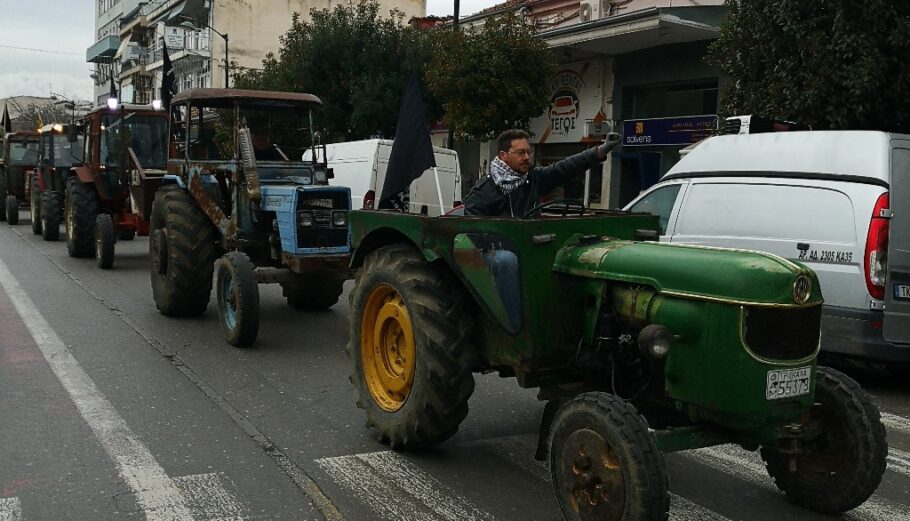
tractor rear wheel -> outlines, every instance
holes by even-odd
[[[61,222],[61,213],[59,193],[54,191],[46,191],[41,194],[41,220],[42,236],[45,241],[55,241],[59,239],[59,229]]]
[[[553,484],[560,507],[567,521],[657,521],[669,519],[669,485],[663,457],[648,429],[647,423],[633,406],[615,395],[601,392],[588,392],[580,395],[565,403],[557,412],[552,425],[549,443],[549,466]]]
[[[37,184],[37,176],[32,175],[30,182],[29,205],[29,211],[32,231],[35,235],[39,235],[42,233],[41,210],[41,196]]]
[[[254,266],[246,255],[237,251],[230,251],[217,262],[216,279],[216,296],[220,319],[228,343],[237,347],[248,347],[254,342],[258,334],[259,324],[259,295]]]
[[[94,252],[94,234],[95,222],[98,211],[98,199],[93,185],[81,182],[77,177],[70,177],[67,181],[65,196],[65,224],[67,249],[70,257],[91,257]]]
[[[19,205],[17,197],[11,194],[6,196],[5,201],[5,209],[6,219],[9,225],[14,225],[18,224],[19,216],[19,211],[18,207]]]
[[[113,265],[116,239],[113,228],[113,224],[110,214],[97,214],[95,226],[95,256],[97,266],[101,269],[110,269]]]
[[[198,315],[204,312],[210,299],[214,262],[217,256],[219,238],[216,229],[188,193],[173,184],[159,189],[156,193],[151,215],[149,249],[150,273],[154,299],[159,310],[163,315],[185,317]]]
[[[7,180],[6,170],[1,167],[0,166],[0,221],[4,221],[7,219],[6,210]]]
[[[302,276],[299,281],[281,283],[282,291],[287,300],[288,305],[296,309],[311,311],[321,311],[329,308],[336,304],[343,290],[344,281],[328,275],[316,275],[314,276]]]
[[[821,433],[817,439],[803,441],[801,454],[792,456],[764,446],[761,451],[768,473],[790,501],[810,509],[827,514],[841,513],[859,506],[871,496],[881,482],[886,466],[888,447],[879,411],[859,384],[843,373],[826,367],[819,367],[816,374],[815,404],[811,410],[811,422],[817,423]]]
[[[468,413],[468,400],[474,389],[473,374],[476,352],[470,343],[472,324],[464,293],[448,273],[436,269],[409,245],[398,244],[384,247],[370,253],[358,273],[350,298],[352,316],[347,353],[352,365],[350,380],[359,394],[357,405],[367,413],[367,427],[375,427],[381,441],[395,448],[420,448],[438,444],[452,436]]]

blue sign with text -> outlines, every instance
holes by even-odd
[[[623,146],[654,146],[669,145],[686,146],[697,142],[714,134],[717,127],[717,115],[711,115],[685,117],[629,120],[625,120],[623,126]]]

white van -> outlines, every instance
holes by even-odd
[[[822,350],[849,357],[884,362],[910,362],[910,136],[868,131],[803,131],[711,137],[697,145],[657,183],[630,203],[625,209],[649,212],[661,217],[662,241],[761,250],[804,263],[817,272],[825,302],[822,323]]]
[[[374,203],[381,193],[393,140],[372,139],[367,140],[327,144],[326,149],[328,166],[333,169],[334,177],[329,183],[333,185],[346,186],[351,189],[352,209],[364,208],[364,199]],[[442,215],[461,204],[461,179],[457,152],[449,149],[433,147],[437,167],[439,186],[437,191],[437,178],[432,168],[425,171],[423,175],[412,183],[410,189],[410,213],[424,213],[430,216]],[[440,209],[440,192],[444,208]],[[310,159],[305,155],[304,160]]]

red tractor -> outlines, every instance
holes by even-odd
[[[83,137],[76,134],[77,128],[69,124],[54,123],[43,126],[38,131],[37,162],[33,171],[29,174],[26,185],[30,206],[31,226],[33,233],[42,235],[46,241],[56,241],[59,237],[59,226],[62,221],[62,195],[72,166],[81,163],[84,150]]]
[[[114,249],[117,239],[130,240],[137,235],[148,236],[152,201],[166,171],[168,152],[168,113],[148,105],[121,105],[113,109],[106,106],[95,109],[78,122],[85,144],[83,161],[72,166],[67,177],[62,207],[68,253],[72,257],[95,257],[98,266],[104,270],[113,267]],[[73,134],[71,138],[75,141],[79,137]]]
[[[26,193],[25,180],[30,170],[34,167],[37,155],[38,141],[38,133],[33,131],[20,131],[3,134],[0,152],[0,221],[5,220],[11,225],[18,224],[19,214],[19,205],[25,198]]]

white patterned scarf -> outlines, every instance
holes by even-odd
[[[526,182],[526,178],[514,170],[498,157],[492,160],[490,164],[490,175],[495,183],[505,195],[509,194],[520,186]]]

